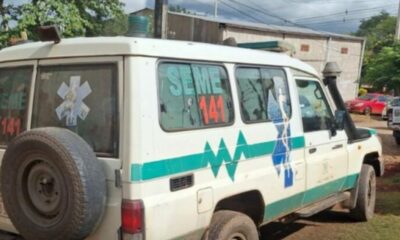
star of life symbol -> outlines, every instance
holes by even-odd
[[[88,82],[86,81],[84,84],[80,85],[81,80],[81,76],[72,76],[70,79],[70,85],[69,87],[63,82],[56,93],[65,101],[57,107],[56,111],[59,121],[66,117],[66,126],[70,127],[73,126],[77,126],[77,119],[78,117],[84,121],[90,110],[90,109],[83,101],[92,91]]]

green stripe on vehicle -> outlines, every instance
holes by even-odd
[[[157,160],[142,164],[131,164],[131,181],[137,181],[148,180],[191,171],[206,168],[210,166],[213,172],[214,176],[217,176],[220,169],[224,164],[230,178],[234,180],[237,166],[240,160],[249,160],[264,156],[271,155],[273,152],[277,141],[270,141],[251,144],[248,144],[242,132],[240,132],[239,135],[234,153],[232,155],[227,148],[223,139],[222,138],[217,152],[212,151],[210,144],[206,142],[203,152],[167,159]],[[292,150],[302,148],[304,148],[305,141],[303,136],[290,138],[291,148]]]
[[[371,135],[377,135],[377,130],[375,129],[369,128],[371,129],[368,129]]]
[[[294,195],[289,197],[269,204],[265,207],[264,216],[264,221],[266,222],[274,220],[278,217],[283,216],[294,211],[295,210],[312,203],[316,201],[329,196],[337,192],[342,191],[353,188],[356,185],[359,174],[354,174],[330,182],[311,189]]]

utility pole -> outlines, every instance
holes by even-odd
[[[167,39],[168,35],[168,0],[155,0],[154,21],[154,32],[155,38]]]
[[[400,40],[400,0],[399,1],[399,6],[397,20],[396,29],[395,36],[395,40]]]
[[[215,0],[214,7],[214,17],[217,18],[218,16],[218,0]]]

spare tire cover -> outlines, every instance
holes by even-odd
[[[26,240],[58,240],[83,239],[95,230],[101,219],[105,209],[106,193],[106,183],[104,171],[90,146],[78,135],[66,129],[58,128],[40,128],[25,132],[15,138],[8,146],[1,165],[1,189],[5,209],[15,227]]]

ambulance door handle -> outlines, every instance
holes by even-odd
[[[309,148],[309,153],[312,154],[316,152],[317,150],[317,148],[311,148],[310,150]]]
[[[343,147],[343,144],[337,144],[339,145],[334,145],[336,146],[332,147],[332,151],[333,150],[339,149]]]

